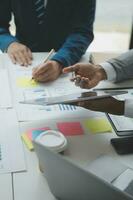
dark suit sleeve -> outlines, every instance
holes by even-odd
[[[63,66],[69,66],[79,61],[81,57],[85,52],[88,47],[92,41],[93,39],[93,24],[95,16],[95,7],[96,1],[94,0],[79,0],[81,1],[77,1],[75,5],[75,11],[74,16],[72,20],[72,31],[66,40],[63,46],[62,47],[52,59],[57,61],[63,64]]]
[[[10,34],[9,29],[9,25],[10,27],[9,23],[11,19],[11,11],[10,0],[0,0],[0,49],[3,51],[5,51],[9,45],[11,43],[15,41],[17,41],[17,39]]]

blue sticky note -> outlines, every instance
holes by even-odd
[[[43,130],[33,130],[32,133],[32,140],[35,140],[37,136],[38,136],[43,132],[45,131]]]

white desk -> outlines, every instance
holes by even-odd
[[[81,165],[88,163],[88,164],[100,155],[105,154],[112,156],[119,160],[124,164],[130,166],[128,167],[133,168],[133,155],[127,156],[118,156],[113,149],[110,143],[110,139],[114,137],[116,137],[116,135],[112,133],[105,133],[107,134],[91,135],[86,135],[82,136],[70,137],[68,139],[69,147],[67,151],[66,149],[65,155],[72,159],[76,164]],[[50,192],[47,183],[45,179],[39,171],[38,166],[38,162],[36,156],[34,152],[29,152],[25,147],[25,151],[27,166],[27,172],[21,173],[13,173],[14,194],[16,199],[17,200],[43,200],[41,199],[49,200],[53,200],[55,199]],[[43,121],[39,121],[41,122],[21,123],[21,130],[27,130],[27,128],[40,126],[40,128],[43,124]],[[44,121],[47,125],[49,122]]]
[[[25,158],[26,156],[27,171],[19,173],[5,174],[0,175],[0,199],[7,200],[44,200],[42,199],[49,200],[56,200],[50,192],[49,188],[45,179],[40,172],[38,168],[38,162],[36,156],[34,152],[29,152],[24,145]],[[66,151],[65,155],[69,157],[78,164],[82,165],[88,162],[88,163],[95,159],[98,155],[105,154],[112,155],[122,162],[129,166],[129,167],[133,168],[133,155],[127,156],[118,156],[114,151],[110,143],[111,138],[117,136],[113,133],[105,133],[107,134],[88,135],[72,137],[68,137],[69,147],[67,151]],[[39,126],[45,122],[41,121],[35,121],[33,122],[20,122],[21,132],[22,132],[30,128],[30,127]],[[3,59],[3,53],[0,56],[0,63],[3,67],[2,61]],[[110,54],[104,54],[103,57],[104,59],[110,57]],[[102,54],[100,54],[100,61],[102,61]]]
[[[13,188],[12,181],[13,180],[12,177],[13,179],[12,175],[14,174],[0,174],[0,199],[7,200],[13,200],[13,190],[12,186]]]

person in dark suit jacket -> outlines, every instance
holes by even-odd
[[[8,53],[13,63],[18,63],[24,66],[31,64],[32,58],[32,52],[45,52],[50,51],[53,47],[57,53],[53,56],[51,60],[44,64],[36,68],[33,72],[33,77],[35,80],[44,82],[54,80],[61,74],[62,68],[73,64],[79,61],[79,60],[89,46],[93,39],[93,24],[95,16],[95,0],[0,0],[0,49],[4,52]],[[11,17],[12,13],[14,15],[14,19],[16,27],[16,36],[11,35],[9,29]]]

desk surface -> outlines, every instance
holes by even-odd
[[[38,161],[34,152],[30,152],[24,147],[25,156],[27,167],[27,172],[16,173],[2,174],[0,176],[0,199],[7,200],[43,200],[41,199],[50,200],[55,200],[49,189],[49,188],[45,179],[40,172],[38,168]],[[127,165],[132,168],[133,164],[133,155],[127,156],[122,157],[117,155],[110,144],[110,138],[117,136],[113,133],[105,133],[107,134],[93,135],[84,135],[83,137],[79,136],[73,137],[68,137],[69,147],[65,154],[67,156],[74,160],[77,164],[81,165],[87,162],[88,163],[95,159],[98,155],[105,154],[112,155],[123,163]],[[43,123],[43,121],[36,121],[32,122],[19,122],[20,124],[21,132],[25,131],[26,129]],[[102,61],[109,57],[115,56],[115,54],[97,54],[99,53],[93,55],[99,57],[101,62]],[[3,53],[0,56],[0,64],[3,65],[2,60],[3,62]],[[86,57],[87,59],[87,54]]]

